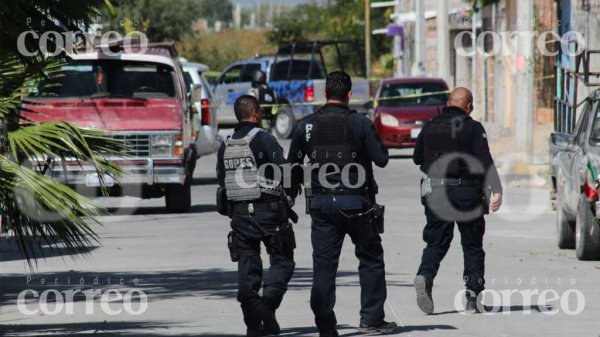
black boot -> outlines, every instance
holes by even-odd
[[[361,322],[359,326],[358,331],[362,333],[373,334],[389,334],[395,331],[398,327],[396,323],[383,321],[378,324],[370,325],[365,322],[361,320]]]
[[[262,335],[263,327],[261,321],[261,317],[258,310],[257,311],[258,307],[256,307],[251,309],[243,308],[244,321],[246,325],[247,329],[246,337],[259,337]]]
[[[261,302],[256,309],[263,323],[263,335],[270,336],[278,335],[281,333],[281,329],[275,315],[275,310],[269,305],[263,302]]]

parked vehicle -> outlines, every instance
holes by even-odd
[[[191,63],[182,58],[182,66],[185,83],[188,90],[188,95],[191,95],[195,88],[201,88],[201,93],[200,100],[195,102],[193,106],[196,111],[193,123],[194,133],[197,155],[198,157],[210,154],[215,152],[220,144],[218,137],[218,132],[217,117],[219,109],[219,104],[216,100],[210,86],[203,75],[210,69],[205,65],[200,63]]]
[[[446,105],[449,97],[447,84],[443,79],[431,78],[394,78],[381,80],[373,106],[373,122],[385,146],[392,148],[414,147],[418,136],[424,124],[440,113],[442,108]]]
[[[26,117],[38,122],[51,121],[66,121],[85,128],[108,130],[115,139],[123,140],[125,157],[111,157],[128,173],[117,180],[112,177],[98,177],[92,167],[65,159],[54,162],[47,172],[51,177],[77,189],[98,189],[101,178],[110,188],[111,195],[133,195],[145,198],[165,197],[167,210],[171,212],[186,212],[191,206],[191,180],[197,157],[192,130],[193,111],[191,101],[199,101],[201,88],[197,88],[188,96],[184,78],[175,47],[170,43],[150,43],[144,53],[125,48],[119,42],[109,46],[117,56],[105,55],[100,48],[88,53],[83,52],[71,55],[72,61],[63,67],[59,85],[47,88],[36,97],[31,98],[35,103],[31,108],[39,113],[29,113]]]
[[[555,132],[550,135],[550,154],[552,189],[551,194],[557,214],[556,218],[557,238],[558,247],[564,249],[575,248],[577,258],[581,260],[593,260],[600,259],[600,204],[599,200],[600,186],[598,174],[600,167],[600,89],[596,91],[588,97],[576,123],[573,134],[568,134]]]
[[[233,63],[226,68],[217,79],[214,91],[218,99],[222,104],[218,120],[219,125],[230,126],[237,123],[233,110],[233,104],[238,97],[247,93],[251,86],[252,74],[257,70],[261,70],[268,74],[267,84],[275,93],[277,97],[277,115],[274,128],[277,135],[281,138],[290,138],[298,120],[311,113],[317,108],[325,103],[324,92],[326,72],[339,69],[344,70],[348,68],[343,62],[347,57],[340,56],[335,59],[337,64],[335,69],[326,69],[324,49],[342,44],[348,44],[355,46],[354,50],[362,57],[359,44],[355,41],[304,41],[280,46],[276,55],[268,57],[259,57]],[[353,76],[353,99],[350,106],[360,112],[366,113],[364,105],[369,99],[369,84],[364,74],[364,61],[360,59],[360,76]]]

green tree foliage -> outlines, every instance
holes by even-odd
[[[209,66],[211,70],[220,70],[235,61],[252,57],[257,54],[265,55],[275,53],[275,47],[267,41],[265,31],[226,30],[221,32],[200,32],[194,35],[188,35],[182,39],[178,45],[178,49],[181,54],[189,60],[203,63]]]
[[[121,3],[118,10],[115,18],[110,20],[111,29],[125,31],[127,26],[131,26],[136,30],[144,32],[151,41],[177,41],[186,33],[190,31],[193,22],[198,16],[200,9],[197,1],[189,0],[138,0],[134,1]]]
[[[300,5],[294,8],[286,15],[275,20],[272,31],[268,32],[268,38],[271,43],[276,44],[298,40],[313,39],[346,39],[364,41],[365,37],[364,30],[365,21],[364,0],[333,0],[330,6],[319,3],[312,3]],[[384,35],[374,35],[371,39],[372,60],[378,59],[383,55],[389,53],[391,49],[391,39]],[[389,14],[380,10],[371,12],[371,28],[385,28],[389,23]],[[342,50],[343,54],[350,55],[351,50]]]
[[[229,0],[138,0],[134,1],[122,1],[119,5],[115,19],[110,17],[109,12],[105,10],[104,17],[110,24],[111,29],[124,32],[135,30],[144,32],[151,41],[179,41],[187,34],[191,33],[193,23],[200,18],[206,19],[211,27],[217,21],[228,23],[232,21],[232,6]]]
[[[97,222],[94,217],[104,212],[102,207],[65,186],[43,175],[35,163],[52,157],[57,158],[69,157],[95,166],[99,175],[108,174],[117,175],[122,172],[98,153],[115,152],[118,145],[98,131],[85,130],[64,122],[34,123],[23,119],[21,111],[35,112],[35,107],[25,108],[23,104],[24,96],[31,90],[37,88],[40,81],[48,81],[58,75],[57,70],[63,58],[50,58],[40,51],[39,40],[33,39],[25,40],[24,45],[29,52],[37,52],[36,56],[25,56],[19,50],[17,42],[21,33],[31,31],[39,36],[48,31],[62,32],[67,31],[77,31],[93,22],[100,6],[112,10],[112,5],[106,1],[92,0],[67,0],[62,1],[30,0],[26,1],[0,1],[0,107],[0,219],[3,232],[12,233],[29,264],[39,256],[41,244],[54,248],[65,248],[67,253],[76,254],[85,253],[88,247],[96,241],[97,237],[89,223]],[[48,46],[49,51],[62,50],[60,41],[55,39],[57,35],[50,35]]]

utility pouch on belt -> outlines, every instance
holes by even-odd
[[[270,238],[270,244],[266,251],[270,254],[276,254],[281,255],[290,259],[294,258],[293,257],[293,251],[296,247],[295,233],[294,233],[292,224],[287,222],[283,225],[279,226],[277,232],[273,233]]]
[[[229,216],[228,205],[228,201],[225,188],[221,187],[218,187],[216,193],[216,200],[217,210],[219,214]]]
[[[227,245],[230,252],[230,256],[233,263],[238,261],[240,257],[240,253],[236,236],[234,232],[230,231],[227,237],[228,239]]]

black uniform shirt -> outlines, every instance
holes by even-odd
[[[387,165],[389,158],[388,150],[382,143],[370,119],[358,113],[350,113],[348,116],[353,132],[353,144],[358,156],[361,156],[363,164],[368,166],[366,168],[367,172],[372,172],[372,163],[382,168]],[[288,159],[292,165],[296,163],[303,164],[307,149],[308,142],[307,133],[310,133],[310,126],[316,121],[318,112],[307,116],[300,122],[293,135],[288,155]],[[290,192],[294,198],[303,181],[303,171],[294,168],[292,178],[292,189]],[[326,104],[319,112],[326,112],[344,113],[350,110],[348,106],[339,104]],[[321,187],[318,183],[318,170],[313,168],[311,180],[312,187]],[[328,180],[337,181],[341,181],[341,178],[333,174],[328,176]],[[354,181],[355,177],[350,176],[349,180]]]
[[[486,133],[482,124],[470,118],[465,121],[464,129],[467,131],[458,133],[458,137],[461,137],[460,144],[464,148],[456,149],[457,152],[469,154],[478,159],[485,169],[487,176],[487,182],[490,186],[493,192],[498,193],[502,193],[502,187],[499,176],[490,152]],[[428,131],[430,123],[426,123],[423,128],[417,139],[416,145],[414,149],[413,160],[415,164],[420,165],[422,171],[426,173],[428,168],[424,166],[425,151],[424,136]],[[449,117],[458,117],[466,115],[466,112],[457,107],[444,107],[442,114]],[[469,178],[466,176],[463,178]]]
[[[285,164],[287,161],[284,155],[282,148],[274,137],[274,136],[266,132],[258,132],[249,145],[254,156],[258,167],[266,163],[273,163],[280,166]],[[225,143],[222,143],[217,154],[217,163],[216,167],[218,184],[223,188],[225,185],[225,169],[223,161],[225,149]],[[240,122],[235,128],[231,137],[234,139],[240,139],[244,137],[254,128],[260,128],[259,124],[248,122]],[[273,179],[273,172],[271,167],[267,167],[265,171],[265,177],[269,179]],[[283,169],[280,173],[284,173]]]

